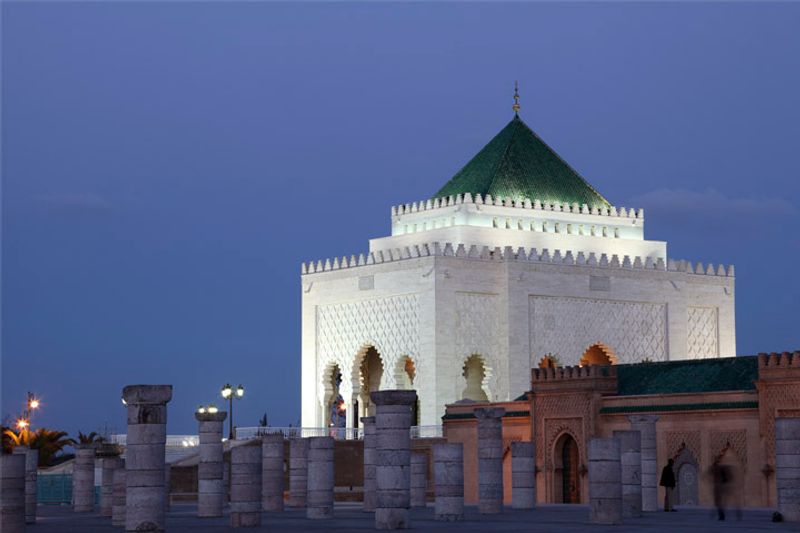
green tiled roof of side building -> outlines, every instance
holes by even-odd
[[[546,203],[586,204],[590,207],[607,207],[611,204],[525,124],[516,114],[513,119],[449,181],[432,197],[436,198],[467,193],[497,196],[519,200],[539,200]]]
[[[735,391],[755,390],[754,381],[758,379],[758,361],[756,356],[741,356],[721,358],[643,363],[617,366],[618,394],[623,396],[704,392]]]

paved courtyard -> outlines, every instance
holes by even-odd
[[[518,511],[507,509],[502,515],[490,517],[479,515],[476,507],[468,507],[466,521],[446,523],[433,521],[433,507],[412,510],[413,529],[417,531],[487,532],[491,533],[514,532],[549,532],[612,531],[620,533],[647,531],[676,533],[737,531],[744,532],[767,531],[800,531],[800,524],[771,523],[771,510],[746,510],[739,521],[733,515],[728,521],[718,522],[710,509],[682,509],[674,513],[653,513],[618,526],[594,526],[588,523],[588,505],[547,505],[532,511]],[[372,515],[361,512],[359,504],[337,504],[333,520],[307,521],[303,510],[288,510],[283,513],[263,513],[262,527],[251,531],[268,531],[272,533],[316,531],[329,533],[357,531],[374,531]],[[101,517],[96,514],[86,515],[74,514],[69,507],[39,506],[39,518],[35,530],[39,533],[83,533],[118,532],[122,529],[111,526],[110,519]],[[174,505],[168,516],[167,528],[168,532],[213,532],[229,529],[228,517],[217,519],[199,519],[194,516],[195,505]]]

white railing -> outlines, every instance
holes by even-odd
[[[193,447],[199,445],[199,436],[195,435],[166,435],[166,447]],[[127,434],[113,434],[109,436],[109,442],[120,445],[125,446],[127,441]]]
[[[363,438],[363,428],[319,428],[297,427],[241,427],[236,429],[235,434],[237,440],[245,440],[258,437],[267,434],[273,434],[280,433],[286,438],[302,438],[309,437],[330,436],[337,440],[357,440]],[[441,438],[443,435],[442,426],[413,426],[410,428],[411,438]]]

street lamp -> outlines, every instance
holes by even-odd
[[[235,389],[228,383],[221,388],[221,394],[223,398],[229,401],[229,410],[230,414],[229,425],[229,440],[234,440],[233,409],[233,398],[240,399],[244,396],[244,387],[240,384]]]

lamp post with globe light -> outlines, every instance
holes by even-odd
[[[240,399],[244,396],[244,389],[241,384],[234,388],[228,382],[221,388],[221,394],[223,398],[229,401],[229,410],[230,414],[229,423],[229,441],[234,439],[233,410],[233,398]]]

